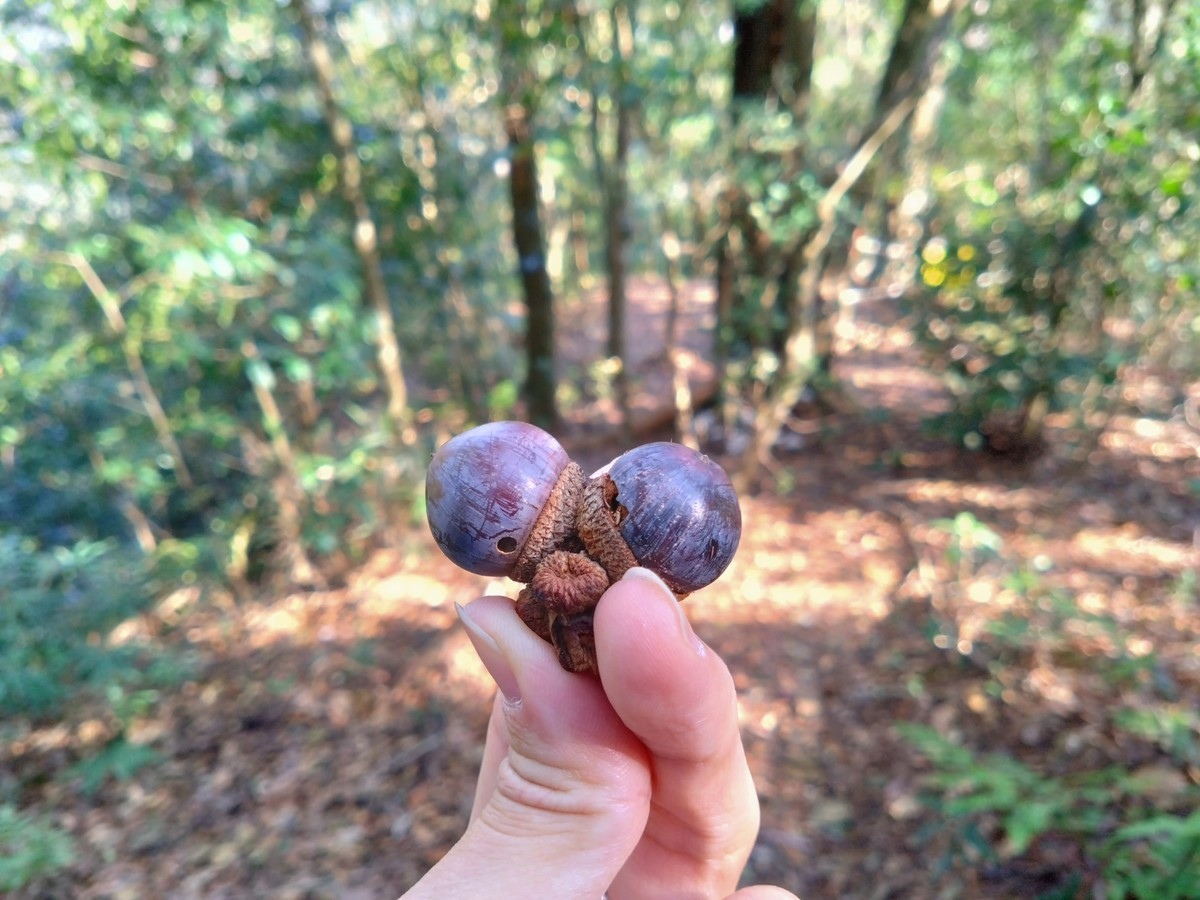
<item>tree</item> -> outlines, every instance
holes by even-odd
[[[524,392],[530,422],[552,429],[557,422],[554,326],[554,301],[547,269],[540,206],[535,123],[539,98],[539,77],[528,57],[536,48],[526,37],[526,22],[536,31],[553,22],[553,11],[539,4],[532,9],[522,0],[503,0],[497,3],[494,19],[501,59],[500,94],[509,153],[509,170],[513,239],[526,308],[526,374]]]
[[[948,154],[989,155],[993,164],[955,185],[935,190],[910,305],[919,320],[917,332],[956,398],[955,408],[942,422],[943,429],[971,447],[1026,460],[1045,450],[1044,427],[1051,413],[1073,413],[1094,441],[1106,414],[1117,403],[1115,386],[1123,365],[1139,358],[1155,321],[1184,314],[1178,284],[1193,284],[1194,272],[1177,252],[1196,227],[1185,210],[1181,135],[1194,129],[1194,53],[1184,41],[1165,54],[1156,29],[1170,29],[1175,4],[1166,2],[1154,6],[1154,14],[1097,13],[1087,5],[995,5],[992,16],[974,25],[976,51],[963,56],[963,77],[949,82],[958,102],[946,105],[959,141],[939,147],[940,166]],[[972,115],[1001,91],[1025,101],[1005,107],[1004,119],[983,125]],[[1137,341],[1119,338],[1122,320],[1143,323]],[[1004,144],[988,146],[989,131],[1009,135]],[[1159,95],[1156,74],[1172,87]],[[1006,81],[1002,71],[1026,73]]]
[[[925,99],[934,83],[935,71],[942,82],[947,75],[946,66],[938,67],[954,22],[966,6],[966,0],[906,0],[874,103],[872,118],[864,133],[874,133],[892,109],[911,101],[914,111]],[[881,243],[889,240],[888,223],[894,205],[890,199],[889,180],[900,170],[914,116],[907,116],[893,137],[885,142],[868,173],[858,182],[853,193],[858,207],[864,209],[864,219],[871,219],[871,206],[880,206],[873,216],[880,224],[875,230]],[[932,128],[936,120],[935,109],[927,106],[923,113],[923,127]]]
[[[611,150],[607,151],[602,119],[600,79],[593,77],[590,87],[589,143],[596,181],[601,197],[604,254],[608,285],[608,304],[606,354],[616,363],[615,386],[622,430],[629,431],[629,382],[626,357],[626,324],[628,252],[627,246],[631,230],[628,205],[629,177],[628,167],[637,89],[631,77],[634,53],[634,28],[637,15],[636,3],[616,1],[611,7],[592,17],[592,24],[602,35],[607,32],[608,67],[599,61],[600,55],[591,47],[584,17],[572,12],[584,58],[590,71],[603,73],[607,67],[609,84],[604,92],[612,121]]]
[[[724,202],[726,237],[718,252],[718,301],[726,351],[742,344],[748,359],[745,392],[755,410],[754,432],[743,457],[742,476],[752,482],[805,389],[816,379],[828,382],[832,363],[834,310],[820,292],[831,259],[845,255],[830,251],[844,214],[841,208],[880,150],[901,130],[928,84],[931,62],[940,52],[948,26],[959,6],[942,0],[908,0],[891,41],[891,49],[867,122],[832,172],[817,166],[818,154],[807,145],[806,132],[813,131],[810,113],[814,38],[817,28],[816,5],[772,1],[741,10],[735,20],[735,47],[731,76],[741,139],[769,150],[747,154],[754,163],[730,186]],[[738,270],[741,259],[749,262],[749,272]]]
[[[378,364],[386,385],[388,418],[403,443],[412,444],[414,439],[400,349],[396,338],[394,316],[383,273],[378,243],[378,229],[367,199],[359,153],[354,141],[352,124],[341,108],[335,93],[333,66],[330,51],[306,0],[293,0],[292,5],[300,25],[306,52],[320,93],[325,120],[335,147],[343,196],[353,211],[354,223],[352,231],[354,248],[362,266],[364,289],[374,320]]]

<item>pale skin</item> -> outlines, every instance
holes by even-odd
[[[653,574],[637,568],[606,592],[596,610],[595,627],[599,677],[564,672],[551,647],[527,629],[506,597],[481,597],[461,612],[468,634],[500,690],[494,702],[470,825],[456,846],[405,896],[405,900],[551,897],[638,900],[658,898],[734,898],[738,900],[780,900],[796,896],[779,888],[761,885],[734,892],[759,828],[759,806],[739,734],[733,680],[723,661],[695,635],[674,598]]]

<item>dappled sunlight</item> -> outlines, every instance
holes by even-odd
[[[421,485],[434,448],[475,424],[509,418],[544,424],[588,473],[639,443],[677,439],[717,459],[738,485],[745,529],[729,570],[680,608],[733,675],[741,730],[764,816],[744,881],[777,883],[809,899],[1200,895],[1195,829],[1200,803],[1200,283],[1197,3],[985,0],[686,3],[164,3],[77,0],[0,3],[0,871],[6,898],[394,898],[446,854],[466,827],[494,685],[455,614],[455,604],[523,588],[456,569],[430,537]],[[548,516],[554,545],[576,550],[580,521]],[[645,496],[616,498],[638,528],[643,498],[670,490],[648,477]],[[515,483],[489,494],[488,512],[521,508]],[[725,535],[688,550],[724,563]],[[481,529],[501,557],[518,548]]]
[[[893,556],[897,538],[894,527],[878,516],[867,514],[852,506],[807,510],[802,496],[790,501],[761,496],[742,499],[744,527],[740,548],[727,573],[716,583],[686,600],[690,617],[719,623],[787,621],[800,624],[811,623],[822,609],[869,620],[883,616],[889,606],[887,600],[903,575]]]
[[[1200,628],[1195,605],[1194,505],[1175,492],[1191,462],[1178,448],[1187,437],[1151,419],[1115,420],[1084,471],[1050,459],[1026,470],[960,455],[919,436],[915,422],[896,414],[885,429],[830,420],[828,434],[782,460],[792,478],[790,494],[742,496],[744,530],[739,552],[724,576],[683,603],[696,632],[729,663],[739,695],[739,723],[763,806],[764,824],[755,866],[802,868],[836,885],[870,854],[909,874],[914,830],[928,822],[914,751],[895,731],[896,722],[919,721],[954,739],[1028,754],[1058,739],[1064,766],[1096,767],[1131,752],[1105,738],[1105,706],[1134,709],[1158,683],[1170,685],[1183,709],[1200,694]],[[120,640],[175,648],[184,634],[201,667],[127,726],[127,738],[152,745],[165,759],[134,784],[106,784],[93,802],[55,784],[48,795],[72,825],[98,890],[153,896],[184,884],[183,896],[213,895],[233,885],[269,893],[280,869],[311,872],[312,860],[352,881],[367,859],[376,894],[415,878],[447,849],[465,825],[494,685],[459,625],[452,606],[486,594],[517,595],[519,584],[466,574],[449,563],[421,529],[362,559],[339,588],[243,598],[182,588],[118,630]],[[98,748],[119,732],[111,718],[84,713],[74,725],[29,729],[7,748],[6,761],[22,773]],[[844,362],[857,399],[867,409],[885,408],[894,390],[915,391],[928,376],[910,352],[862,366],[854,354]],[[1149,761],[1139,768],[1153,783],[1191,783],[1189,774],[1161,777]],[[938,395],[918,393],[922,415],[938,407]],[[1137,477],[1140,464],[1153,464],[1160,481]],[[612,448],[593,444],[586,449],[602,463]],[[140,864],[139,847],[153,847],[153,866]],[[246,860],[272,861],[258,875]],[[879,464],[895,448],[899,467]]]
[[[1122,573],[1123,577],[1138,576],[1153,578],[1176,577],[1197,562],[1197,549],[1181,541],[1173,542],[1145,535],[1135,524],[1109,528],[1082,528],[1073,535],[1069,543],[1068,560],[1083,568],[1099,567]]]
[[[630,412],[635,430],[660,428],[671,423],[670,408],[663,419],[664,401],[673,397],[680,377],[689,388],[697,405],[713,396],[718,375],[713,362],[714,291],[709,281],[692,279],[679,286],[674,346],[667,347],[671,298],[664,282],[657,278],[631,277],[626,287],[627,301],[637,312],[639,326],[628,330],[624,364],[630,383]],[[579,386],[563,422],[567,429],[588,432],[602,425],[611,431],[621,420],[613,383],[615,368],[594,364],[586,371],[573,370],[575,360],[605,360],[606,308],[605,285],[565,297],[560,315],[569,325],[561,335],[558,359],[566,380]],[[675,351],[669,358],[667,348]]]
[[[1162,461],[1174,461],[1192,463],[1188,468],[1200,474],[1200,429],[1180,415],[1167,420],[1145,417],[1115,416],[1111,422],[1103,441],[1104,446],[1120,454]]]

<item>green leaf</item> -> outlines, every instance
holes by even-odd
[[[1200,809],[1185,818],[1167,814],[1159,815],[1121,827],[1113,835],[1115,841],[1129,841],[1154,838],[1177,840],[1183,838],[1200,838]]]
[[[48,875],[70,864],[74,858],[74,842],[69,834],[49,824],[22,813],[10,804],[0,805],[0,891],[17,891],[37,878]]]
[[[109,778],[121,782],[132,779],[138,771],[161,760],[162,756],[158,751],[146,745],[130,742],[121,736],[110,743],[97,754],[81,761],[67,771],[72,775],[82,778],[84,793],[92,797]]]
[[[300,320],[294,315],[283,313],[276,313],[271,320],[272,327],[291,344],[297,341],[303,336],[303,326]]]
[[[1017,806],[1004,820],[1004,827],[1009,847],[1014,855],[1019,855],[1025,852],[1033,841],[1051,827],[1055,816],[1059,811],[1059,804],[1052,802],[1041,801],[1023,803]]]
[[[276,383],[274,374],[268,365],[259,358],[247,360],[246,365],[247,376],[254,386],[270,391],[275,389]]]

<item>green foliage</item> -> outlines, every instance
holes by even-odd
[[[1005,838],[998,855],[1008,858],[1024,853],[1038,837],[1051,831],[1076,837],[1102,870],[1108,898],[1189,898],[1200,893],[1200,813],[1159,811],[1152,806],[1157,788],[1152,782],[1117,768],[1068,777],[1047,776],[1002,753],[977,754],[926,726],[902,722],[897,729],[934,768],[925,780],[927,805],[953,828],[965,829],[966,822],[994,816]],[[1187,785],[1173,803],[1180,810],[1194,810],[1200,802],[1200,789]]]
[[[118,737],[110,742],[101,750],[75,764],[69,771],[70,776],[81,778],[83,793],[90,797],[95,795],[107,781],[127,782],[133,778],[138,771],[161,760],[161,754],[153,748]]]
[[[1178,692],[1155,653],[1139,649],[1130,628],[1109,611],[1085,608],[1071,592],[1050,583],[1048,561],[1012,559],[997,532],[966,511],[931,524],[950,538],[943,553],[949,577],[942,586],[944,603],[936,605],[929,624],[937,647],[955,647],[985,672],[984,693],[997,699],[1018,693],[1030,667],[1052,667],[1066,677],[1079,672],[1094,693],[1087,700],[1116,747],[1141,742],[1162,758],[1133,770],[1111,765],[1062,775],[1057,751],[1046,756],[1030,749],[1019,758],[1008,752],[977,752],[938,730],[918,723],[898,723],[897,730],[927,761],[931,770],[923,779],[924,803],[937,817],[930,830],[946,830],[953,839],[944,866],[956,861],[1010,859],[1026,853],[1040,837],[1051,834],[1075,841],[1103,878],[1103,896],[1117,898],[1191,897],[1200,892],[1200,850],[1195,809],[1200,802],[1200,789],[1180,774],[1200,761],[1200,715],[1178,699]]]
[[[682,270],[709,277],[714,246],[733,222],[738,302],[723,323],[731,395],[761,404],[785,367],[785,339],[799,323],[815,328],[824,311],[798,308],[797,278],[822,200],[865,134],[902,4],[819,5],[811,96],[800,106],[782,95],[736,109],[730,95],[729,6],[703,0],[633,5],[632,56],[618,59],[613,5],[530,2],[517,11],[487,2],[313,4],[333,56],[335,100],[347,118],[373,226],[347,201],[330,128],[291,4],[205,0],[0,0],[0,715],[54,717],[78,690],[104,699],[115,734],[67,773],[88,795],[134,778],[159,755],[131,737],[158,700],[157,688],[187,674],[187,656],[160,657],[111,633],[172,589],[223,578],[241,589],[300,555],[332,578],[358,562],[389,529],[421,518],[421,476],[433,434],[466,421],[520,415],[521,315],[511,246],[504,84],[519,69],[517,91],[532,102],[551,275],[568,295],[595,283],[603,204],[592,153],[612,154],[617,106],[634,111],[627,222],[631,273],[658,267],[664,226],[680,237]],[[942,427],[969,447],[1029,448],[1051,415],[1069,411],[1094,432],[1119,399],[1117,381],[1134,365],[1200,377],[1200,217],[1197,202],[1200,120],[1200,5],[1136,3],[1131,8],[1170,11],[1161,42],[1130,46],[1130,4],[984,0],[967,5],[946,45],[950,72],[937,136],[920,161],[932,171],[931,219],[908,304],[917,337],[957,400]],[[1134,652],[1128,623],[1051,584],[1041,563],[1010,560],[997,531],[966,511],[933,524],[945,537],[946,580],[930,628],[936,645],[983,672],[989,696],[1016,690],[1030,660],[1060,667],[1117,694],[1104,726],[1182,768],[1200,766],[1200,718],[1180,701],[1154,652]],[[1112,896],[1198,895],[1195,786],[1166,804],[1146,777],[1110,770],[1061,777],[1037,759],[978,753],[914,725],[904,733],[933,764],[929,801],[977,851],[1018,855],[1051,830],[1073,834],[1100,865]],[[401,447],[383,414],[385,385],[358,250],[366,236],[381,260],[418,428]],[[70,863],[71,840],[49,825],[0,806],[0,892]],[[615,391],[612,365],[583,363],[556,395],[569,403]],[[843,199],[829,257],[872,199],[851,192]],[[1194,570],[1169,588],[1181,603],[1198,595]],[[1137,55],[1157,53],[1143,81],[1131,77]],[[558,325],[569,342],[582,337],[569,312]],[[785,372],[818,388],[829,373]],[[364,642],[352,654],[367,662],[378,649]]]
[[[974,26],[981,50],[963,51],[951,83],[959,102],[948,102],[943,130],[957,138],[940,148],[943,175],[937,189],[929,241],[922,247],[918,283],[909,301],[920,341],[956,398],[955,410],[935,424],[970,447],[1018,453],[1037,447],[1048,414],[1071,411],[1079,425],[1094,430],[1117,400],[1113,386],[1123,369],[1160,341],[1175,363],[1194,367],[1195,294],[1180,295],[1197,280],[1196,257],[1185,250],[1200,234],[1195,202],[1195,160],[1197,51],[1170,23],[1153,64],[1154,77],[1134,83],[1123,70],[1130,53],[1122,24],[1084,4],[996,4],[992,14]]]
[[[978,755],[954,743],[930,727],[903,722],[896,728],[932,765],[934,772],[925,779],[925,785],[936,794],[935,807],[940,814],[956,819],[988,813],[997,815],[1005,838],[1003,855],[1014,856],[1024,853],[1038,836],[1049,831],[1090,832],[1099,828],[1104,820],[1104,806],[1120,800],[1119,773],[1112,771],[1092,773],[1081,779],[1070,782],[1043,776],[1009,756],[997,753]]]
[[[0,891],[16,891],[38,878],[50,874],[72,862],[74,856],[73,841],[67,833],[48,824],[25,815],[8,803],[0,806]]]
[[[971,513],[963,511],[951,519],[934,520],[932,526],[950,537],[943,555],[950,575],[943,587],[949,602],[931,616],[929,630],[938,647],[963,647],[983,661],[996,678],[988,686],[996,695],[1004,691],[1003,672],[1024,667],[1033,659],[1045,660],[1066,668],[1093,671],[1111,688],[1134,688],[1151,684],[1157,692],[1161,674],[1156,654],[1131,651],[1133,635],[1112,612],[1084,609],[1073,594],[1048,582],[1046,573],[1050,563],[1043,558],[1027,561],[1007,556],[1001,536]],[[966,601],[973,586],[983,588],[975,596],[1003,599],[1001,610],[991,612]]]
[[[352,247],[353,216],[342,200],[319,97],[287,10],[274,4],[113,4],[88,1],[70,4],[0,4],[0,177],[13,188],[0,193],[6,230],[0,255],[0,444],[0,523],[30,534],[47,553],[82,542],[139,546],[156,578],[130,581],[129,594],[169,586],[167,570],[186,583],[201,577],[251,578],[270,571],[281,543],[296,542],[319,562],[359,557],[391,522],[390,508],[408,508],[423,450],[397,451],[379,419],[374,318],[365,309],[359,260]],[[449,384],[481,418],[513,382],[511,345],[495,317],[508,292],[501,232],[475,206],[504,198],[487,147],[496,123],[489,115],[450,115],[424,72],[390,51],[398,47],[454,62],[443,83],[462,79],[454,103],[474,110],[487,100],[472,34],[462,29],[469,7],[444,9],[445,18],[386,22],[395,39],[376,44],[379,8],[334,10],[362,46],[381,47],[336,84],[369,181],[379,249],[395,302],[402,346],[427,384]]]
[[[1003,546],[1003,541],[1000,535],[972,514],[964,511],[957,514],[954,519],[939,519],[932,522],[933,527],[947,533],[951,539],[946,551],[947,562],[953,567],[961,571],[965,567],[976,568],[991,559],[997,558]]]
[[[1186,708],[1178,704],[1163,704],[1150,707],[1130,707],[1117,710],[1114,714],[1114,720],[1118,727],[1131,734],[1155,744],[1172,758],[1187,766],[1200,766],[1200,711]]]
[[[111,645],[110,630],[168,589],[220,578],[242,587],[300,555],[337,574],[420,511],[420,477],[432,433],[452,423],[520,414],[520,315],[508,229],[508,152],[499,92],[518,52],[537,111],[535,140],[554,276],[567,289],[583,283],[602,220],[592,142],[611,155],[617,101],[636,113],[628,173],[631,264],[656,267],[663,224],[680,236],[682,266],[705,276],[729,185],[738,183],[739,268],[741,303],[725,325],[754,352],[728,354],[732,381],[757,403],[784,368],[782,338],[797,321],[793,286],[818,205],[872,112],[873,86],[887,57],[899,4],[848,17],[820,10],[811,100],[802,111],[779,98],[736,111],[730,101],[728,6],[704,2],[635,5],[632,55],[618,65],[614,7],[531,3],[517,16],[471,0],[412,7],[368,1],[321,6],[318,23],[333,52],[335,100],[348,119],[374,229],[347,203],[324,104],[287,3],[0,1],[0,584],[0,709],[51,716],[74,688],[158,684],[139,648]],[[998,415],[1021,433],[1081,398],[1085,418],[1104,408],[1123,363],[1153,354],[1182,370],[1200,359],[1196,204],[1198,12],[1182,8],[1142,89],[1128,83],[1124,12],[1084,1],[1058,4],[995,0],[972,8],[970,40],[949,42],[953,68],[934,164],[935,216],[913,315],[959,401],[953,427],[967,442],[991,440]],[[419,427],[403,447],[384,421],[379,351],[355,241],[369,232],[381,261]],[[959,516],[949,527],[953,567],[996,565],[999,549],[980,522]],[[613,389],[609,369],[582,364],[578,384],[560,384],[560,399],[600,395]],[[1079,623],[1077,612],[1039,594],[1046,616]],[[842,200],[848,222],[864,198]],[[1000,624],[1020,640],[1021,619]]]
[[[1105,868],[1107,886],[1112,897],[1154,898],[1158,900],[1187,900],[1200,894],[1200,810],[1188,816],[1159,815],[1124,826],[1115,833],[1106,849],[1109,861]]]
[[[936,361],[957,402],[939,426],[973,450],[987,443],[1000,452],[1038,440],[1045,415],[1067,409],[1090,414],[1114,382],[1121,354],[1106,341],[1089,339],[1089,322],[1082,321],[1068,294],[1085,245],[1089,243],[1093,212],[1086,208],[1075,222],[1059,220],[1060,207],[1054,205],[1044,221],[1023,217],[1014,203],[999,216],[998,237],[969,232],[962,234],[948,226],[923,248],[920,273],[924,292],[914,304],[920,339]],[[998,200],[978,219],[994,221]],[[1074,240],[1079,246],[1063,246]]]
[[[114,647],[105,636],[118,623],[141,611],[148,601],[137,573],[141,563],[111,542],[79,542],[70,546],[42,547],[35,539],[11,533],[0,534],[0,645],[0,713],[45,716],[55,714],[73,689],[136,682],[143,678],[150,656],[134,643]]]

